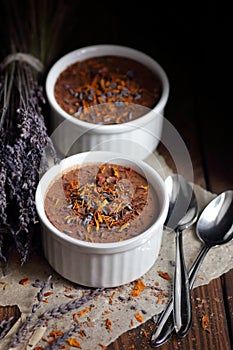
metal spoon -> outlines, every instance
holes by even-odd
[[[196,197],[190,184],[185,180],[183,176],[176,174],[166,177],[165,184],[169,198],[169,206],[168,215],[164,226],[174,229],[176,236],[176,260],[175,267],[173,288],[174,308],[173,312],[174,322],[176,332],[182,331],[184,327],[191,323],[192,314],[191,309],[191,301],[189,281],[184,259],[183,248],[182,231],[190,226],[196,221],[198,213],[198,207]]]
[[[224,244],[233,239],[233,191],[228,190],[219,195],[209,203],[203,211],[197,223],[196,230],[197,235],[204,243],[203,247],[188,274],[189,277],[190,289],[193,287],[197,273],[204,259],[210,248]],[[160,346],[168,340],[174,330],[174,326],[172,314],[173,308],[173,300],[171,298],[166,308],[159,318],[155,332],[151,335],[151,347],[154,348]],[[186,329],[185,328],[180,336],[185,336],[189,330],[190,326],[189,324]]]

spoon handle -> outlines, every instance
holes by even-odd
[[[188,275],[189,277],[190,290],[192,290],[197,274],[202,263],[206,255],[210,249],[211,247],[205,245],[202,249],[195,261],[190,270]],[[187,334],[191,326],[191,322],[190,324],[188,324],[182,328],[182,331],[179,331],[178,336],[183,337]]]
[[[176,333],[183,332],[184,328],[185,328],[191,324],[192,318],[191,297],[189,281],[183,253],[183,246],[182,231],[176,229],[176,261],[174,277],[173,293],[174,303],[173,315],[174,319],[174,325]]]
[[[162,314],[160,316],[156,325],[156,330],[151,334],[150,344],[152,348],[158,347],[166,342],[170,337],[174,329],[174,324],[172,315],[173,307],[173,298],[171,298]],[[197,273],[204,259],[210,248],[207,246],[203,246],[203,247],[191,268],[188,274],[189,279],[190,291],[194,284]],[[183,331],[177,334],[182,337],[186,335],[191,325],[190,323]]]

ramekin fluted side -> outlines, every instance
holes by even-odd
[[[83,252],[81,248],[58,239],[43,225],[42,232],[42,238],[44,253],[47,260],[52,267],[61,275],[69,280],[79,284],[91,287],[113,287],[125,284],[137,279],[146,273],[152,267],[158,256],[162,237],[162,227],[149,237],[148,240],[139,246],[131,248],[121,252],[103,253],[103,254]]]

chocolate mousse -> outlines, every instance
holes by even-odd
[[[161,91],[162,87],[160,79],[150,70],[142,64],[132,59],[118,56],[101,56],[79,61],[69,66],[61,73],[56,82],[54,92],[56,101],[64,111],[76,118],[88,123],[97,124],[117,124],[129,122],[143,115],[155,106],[161,97]]]
[[[46,214],[51,223],[60,231],[72,237],[83,241],[105,243],[122,241],[136,236],[143,232],[155,221],[158,210],[158,204],[156,194],[150,185],[144,177],[130,167],[114,164],[89,163],[66,170],[62,175],[55,179],[47,191],[44,204]]]

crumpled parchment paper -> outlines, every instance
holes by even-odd
[[[13,349],[33,349],[37,346],[44,348],[49,345],[47,341],[53,339],[54,331],[66,332],[79,323],[80,329],[67,337],[74,338],[79,342],[81,349],[101,350],[125,332],[141,324],[162,311],[171,295],[172,279],[174,268],[175,251],[174,232],[164,230],[160,254],[154,265],[141,279],[146,288],[141,291],[137,297],[130,294],[135,287],[135,282],[110,290],[105,290],[102,294],[91,300],[79,308],[70,311],[57,318],[50,319],[42,326],[28,335],[23,343]],[[52,276],[49,287],[45,292],[40,306],[30,321],[30,326],[35,329],[39,315],[60,305],[79,298],[88,290],[61,277],[51,268],[43,257],[38,255],[34,257],[21,268],[15,258],[10,262],[6,276],[0,277],[0,305],[18,305],[22,314],[20,318],[0,343],[0,348],[4,350],[10,348],[10,344],[15,334],[25,319],[31,312],[33,305],[37,303],[37,294],[39,289],[32,285],[35,280],[45,281],[48,277]],[[206,284],[233,268],[233,244],[230,242],[223,246],[211,249],[204,261],[195,283],[195,287]],[[203,245],[195,235],[195,226],[183,232],[185,258],[188,270],[190,268]],[[194,190],[196,194],[200,212],[215,195],[194,184]],[[156,153],[156,157],[147,161],[158,170],[163,178],[172,173],[163,158]],[[25,285],[18,283],[23,278],[28,278],[30,282]],[[64,342],[70,348],[74,348],[65,341]],[[171,279],[163,278],[167,276]],[[56,333],[57,336],[62,333]]]

